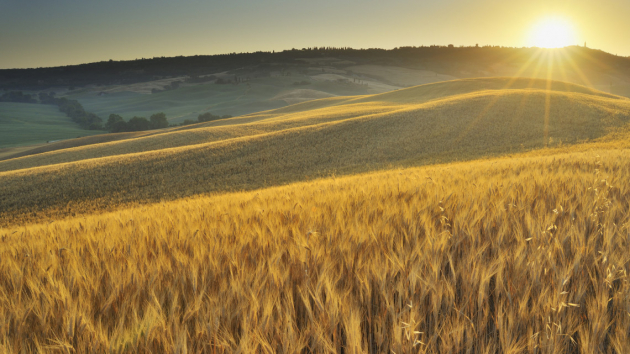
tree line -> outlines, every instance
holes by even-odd
[[[166,128],[170,126],[178,126],[176,125],[170,125],[165,113],[161,112],[151,115],[149,119],[142,117],[134,116],[126,122],[123,117],[117,114],[110,114],[107,121],[103,127],[102,119],[95,114],[86,111],[78,101],[65,98],[66,97],[57,98],[55,92],[45,93],[43,92],[38,94],[39,104],[58,105],[60,111],[64,113],[74,122],[78,124],[84,129],[95,130],[106,130],[113,133],[124,132],[132,132]],[[38,101],[32,94],[25,94],[20,91],[11,91],[0,95],[0,102],[34,103],[38,103]],[[179,124],[180,126],[220,119],[231,118],[231,115],[218,116],[208,112],[199,115],[196,121],[188,119]]]
[[[23,92],[19,91],[10,91],[12,92],[7,92],[0,96],[0,102],[6,102],[29,103],[37,103],[37,101],[32,95],[28,94],[24,94]]]
[[[231,118],[231,115],[218,116],[208,112],[199,115],[196,120],[187,119],[177,125],[173,124],[169,125],[166,115],[162,112],[154,114],[148,118],[135,116],[128,121],[126,121],[119,115],[111,113],[105,125],[105,129],[113,133],[122,132],[131,132],[165,128],[169,127],[182,126],[221,119]]]
[[[34,89],[39,90],[51,87],[70,86],[125,84],[148,81],[170,77],[189,76],[193,82],[211,81],[203,76],[207,74],[234,70],[245,67],[253,67],[270,63],[309,66],[302,59],[306,56],[311,58],[330,57],[361,64],[394,65],[436,71],[446,74],[463,69],[468,71],[486,68],[497,63],[526,61],[538,52],[538,48],[518,48],[494,46],[471,46],[463,47],[438,45],[400,47],[389,50],[376,48],[360,49],[345,47],[313,47],[280,51],[262,51],[251,53],[233,53],[218,55],[207,55],[145,58],[127,61],[110,61],[60,67],[24,69],[0,69],[0,88],[15,89]],[[630,58],[618,56],[598,50],[574,46],[563,50],[574,59],[577,66],[593,66],[593,62],[600,64],[601,71],[619,74],[630,75]]]
[[[45,104],[53,104],[58,106],[59,110],[64,113],[74,122],[78,124],[81,128],[91,130],[103,130],[102,119],[95,114],[90,112],[87,112],[77,100],[68,99],[64,97],[56,98],[54,92],[50,93],[40,93],[39,95],[40,103]]]
[[[189,119],[184,120],[183,122],[179,124],[181,126],[199,123],[203,122],[207,122],[220,119],[225,119],[233,117],[230,115],[222,115],[224,116],[215,115],[209,112],[198,115],[197,121],[196,121]]]
[[[112,133],[123,132],[131,132],[167,128],[169,125],[165,113],[162,112],[151,115],[149,119],[142,117],[134,116],[129,121],[125,121],[120,115],[111,113],[105,125],[105,129]]]

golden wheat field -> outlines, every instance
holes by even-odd
[[[629,140],[630,100],[572,84],[536,80],[478,79],[431,84],[373,96],[327,98],[251,115],[124,138],[108,137],[109,142],[69,142],[67,147],[0,162],[0,353],[491,353],[626,353],[630,347],[630,178],[630,147]]]
[[[330,178],[249,192],[194,198],[132,208],[105,214],[2,229],[0,235],[0,340],[3,352],[66,352],[315,353],[578,352],[625,352],[630,345],[630,286],[627,275],[630,240],[629,196],[630,150],[612,149],[529,157],[498,159],[421,168],[402,169],[340,178]]]

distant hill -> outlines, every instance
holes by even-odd
[[[568,83],[523,79],[497,78],[493,79],[471,79],[424,85],[388,93],[357,97],[335,97],[307,102],[266,112],[174,129],[147,136],[65,149],[0,162],[0,188],[4,210],[0,213],[6,221],[21,220],[34,210],[45,215],[62,215],[82,204],[81,210],[101,209],[125,203],[167,200],[204,193],[252,189],[338,173],[342,174],[364,172],[389,166],[412,166],[492,156],[550,146],[556,147],[602,137],[626,125],[630,119],[630,99]]]
[[[0,89],[21,90],[33,94],[56,92],[57,96],[79,101],[88,112],[94,113],[105,121],[110,114],[115,113],[127,120],[135,116],[148,117],[157,112],[164,112],[172,125],[196,119],[199,114],[208,113],[236,116],[277,108],[315,98],[382,93],[407,87],[462,78],[493,77],[522,77],[569,82],[630,98],[630,59],[583,47],[569,47],[560,49],[482,47],[433,47],[404,47],[391,50],[372,49],[358,50],[347,48],[311,48],[273,53],[265,52],[207,56],[143,59],[132,61],[111,61],[63,67],[30,69],[0,70]]]
[[[465,78],[494,77],[509,77],[532,78],[568,82],[617,95],[630,97],[630,58],[617,56],[597,50],[575,46],[558,49],[486,47],[431,47],[402,47],[391,50],[338,48],[309,48],[279,52],[264,52],[221,55],[146,59],[127,61],[111,61],[53,68],[0,70],[0,90],[21,91],[34,97],[54,92],[56,96],[79,102],[86,112],[94,113],[104,121],[112,114],[117,114],[127,121],[133,117],[148,117],[159,112],[165,113],[169,123],[175,125],[188,121],[195,121],[200,114],[211,113],[217,115],[241,116],[274,109],[314,99],[336,96],[355,96],[382,93],[419,85]],[[29,143],[42,144],[51,139],[41,138],[28,140],[15,138],[32,132],[26,129],[14,137],[6,138],[0,132],[0,139],[5,141],[10,149]],[[42,121],[56,119],[55,111],[40,115]],[[0,106],[0,115],[10,113]],[[0,157],[7,157],[7,153],[0,152]]]
[[[372,68],[358,65],[380,65],[432,71],[440,74],[458,77],[500,76],[517,72],[522,69],[530,75],[537,71],[546,78],[546,68],[539,65],[548,56],[554,56],[555,65],[564,67],[565,75],[571,76],[568,81],[579,76],[597,84],[610,84],[610,78],[615,85],[618,80],[627,81],[630,76],[630,58],[618,56],[597,50],[574,46],[561,49],[542,50],[537,48],[515,48],[488,46],[483,47],[456,47],[432,46],[428,47],[403,47],[390,50],[379,49],[315,48],[296,49],[279,52],[234,53],[222,55],[140,59],[129,61],[109,61],[61,67],[28,69],[0,69],[0,88],[36,90],[62,86],[111,85],[144,82],[168,77],[189,76],[194,77],[230,71],[237,76],[252,77],[270,75],[273,71],[281,72],[290,68],[305,70],[315,67],[326,67],[336,69],[355,68],[356,74],[383,76],[378,73],[371,73]],[[558,70],[557,76],[564,75]],[[393,78],[392,82],[401,81]]]

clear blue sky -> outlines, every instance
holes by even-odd
[[[0,0],[0,68],[16,68],[65,65],[107,60],[126,60],[145,57],[279,50],[315,46],[335,46],[392,48],[397,46],[438,44],[526,46],[532,26],[544,16],[561,16],[574,25],[576,43],[630,57],[630,0],[510,0],[441,0],[437,1],[383,0],[231,0],[219,1],[183,0],[177,1],[155,0]]]

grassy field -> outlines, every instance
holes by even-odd
[[[278,95],[287,94],[298,89],[303,88],[335,95],[347,95],[368,94],[368,88],[355,85],[324,81],[316,81],[305,87],[292,85],[294,82],[306,80],[311,81],[309,76],[293,76],[291,77],[271,77],[255,79],[248,83],[220,85],[212,83],[184,86],[176,90],[166,91],[154,94],[144,94],[126,91],[110,93],[102,96],[98,94],[102,91],[94,89],[86,90],[70,95],[71,99],[77,99],[88,111],[93,112],[102,117],[107,117],[112,113],[119,114],[127,119],[136,116],[148,117],[152,114],[158,112],[164,112],[172,124],[180,123],[187,119],[196,120],[198,115],[207,112],[220,115],[230,115],[235,116],[287,106],[286,102],[281,99],[275,99]]]
[[[211,112],[215,114],[237,116],[281,107],[309,99],[332,95],[341,96],[373,94],[397,89],[402,87],[452,79],[456,78],[445,75],[439,75],[434,72],[376,65],[351,67],[347,70],[336,70],[329,68],[315,70],[307,74],[292,72],[292,76],[277,76],[253,78],[248,83],[219,85],[213,83],[186,85],[176,90],[166,91],[155,94],[146,94],[151,91],[146,89],[151,83],[123,86],[87,88],[68,93],[69,98],[76,99],[89,111],[106,118],[112,113],[119,114],[127,119],[136,116],[148,117],[155,112],[165,112],[171,123],[179,123],[187,119],[195,120],[200,113]],[[367,86],[356,84],[353,78],[358,75],[369,75],[361,79]],[[294,82],[308,81],[312,84],[297,87]],[[167,82],[156,81],[157,88]],[[384,84],[394,81],[394,85]],[[338,79],[348,81],[339,83]],[[232,77],[223,74],[227,79]]]
[[[64,114],[58,111],[57,106],[34,104],[20,103],[0,102],[0,149],[5,148],[44,143],[51,141],[69,139],[100,133],[81,129]]]
[[[342,178],[332,178],[251,192],[190,199],[133,208],[112,213],[0,230],[0,319],[0,344],[4,352],[214,352],[413,353],[476,352],[578,353],[623,352],[630,344],[628,249],[630,152],[626,149],[602,149],[583,152],[558,153],[545,157],[520,157],[399,170]]]
[[[562,82],[497,78],[449,81],[374,95],[326,98],[229,119],[138,134],[92,136],[33,155],[0,161],[0,326],[0,352],[233,353],[559,353],[625,353],[630,345],[630,202],[630,99]]]

